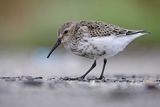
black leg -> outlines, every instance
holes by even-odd
[[[80,78],[84,79],[87,74],[96,66],[96,60],[95,60],[91,67],[85,74],[80,77]]]
[[[95,60],[91,67],[85,74],[80,77],[74,78],[69,78],[67,77],[61,79],[65,80],[83,80],[88,73],[96,66],[96,60]]]
[[[105,57],[103,67],[101,74],[99,78],[100,80],[104,78],[103,74],[104,74],[105,67],[107,62],[107,59]]]

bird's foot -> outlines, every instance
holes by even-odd
[[[99,80],[104,81],[105,79],[105,77],[103,76],[98,77],[100,78],[96,78],[96,80]]]
[[[73,78],[67,77],[61,78],[64,80],[69,80],[72,81],[70,80],[74,81],[75,80],[80,81],[84,81],[84,76],[80,76],[82,77],[77,77]]]

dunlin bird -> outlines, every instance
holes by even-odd
[[[107,59],[115,55],[124,50],[125,47],[132,41],[138,37],[148,33],[149,32],[147,32],[143,30],[131,30],[127,29],[111,24],[103,22],[97,21],[78,21],[76,22],[69,22],[65,23],[59,28],[58,33],[58,39],[57,41],[51,50],[47,57],[48,58],[55,49],[62,43],[66,49],[72,52],[77,55],[92,59],[94,60],[92,65],[90,69],[83,75],[81,77],[75,78],[73,79],[84,79],[87,74],[96,66],[96,60],[101,57],[102,57],[104,62],[101,74],[99,78],[100,80],[104,78],[103,73],[104,75],[104,71],[107,61]]]

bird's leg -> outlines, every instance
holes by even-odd
[[[96,60],[95,60],[91,67],[85,74],[78,78],[84,79],[87,74],[96,66]]]
[[[105,77],[103,75],[104,73],[105,68],[107,61],[107,59],[105,57],[103,67],[100,77],[97,79],[101,80]]]
[[[96,66],[96,60],[94,60],[94,62],[91,67],[85,74],[80,77],[73,78],[69,78],[67,77],[61,79],[65,80],[84,80],[85,76]]]

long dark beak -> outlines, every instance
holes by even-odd
[[[53,51],[61,44],[61,40],[59,38],[49,53],[47,57],[48,58],[49,58]]]

